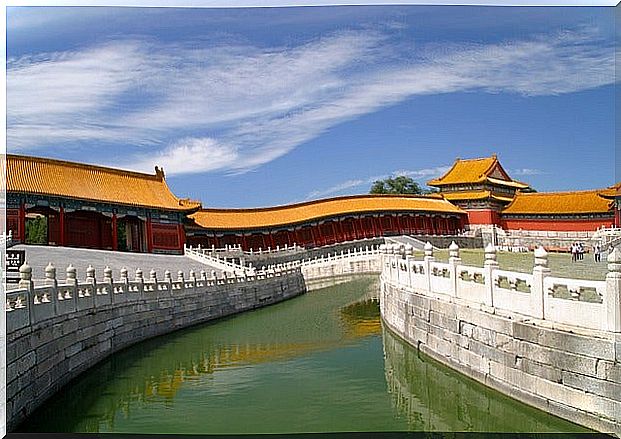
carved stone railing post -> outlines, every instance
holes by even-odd
[[[165,270],[164,275],[164,282],[167,283],[167,287],[169,292],[172,296],[173,293],[172,288],[172,276],[170,271],[169,270]]]
[[[48,286],[52,286],[54,290],[54,296],[57,296],[56,295],[58,284],[56,276],[56,269],[53,264],[49,262],[45,269],[45,284]]]
[[[494,270],[498,269],[497,254],[496,247],[492,243],[488,243],[485,249],[484,274],[485,282],[485,303],[487,306],[494,307],[494,290],[495,286],[493,280]]]
[[[86,270],[86,282],[91,284],[93,288],[93,293],[97,292],[96,291],[95,269],[90,263]]]
[[[412,287],[411,270],[411,263],[414,259],[414,249],[412,245],[408,244],[405,247],[405,256],[406,270],[405,274],[406,278],[405,282],[408,287]],[[369,263],[366,267],[370,267]]]
[[[185,290],[185,280],[183,271],[179,270],[178,273],[177,282],[180,283],[181,286],[180,291],[182,294]]]
[[[20,267],[19,271],[20,275],[19,288],[27,289],[31,293],[34,289],[34,284],[32,280],[32,269],[28,263],[24,261],[24,264]]]
[[[112,285],[113,281],[112,274],[112,269],[108,266],[106,266],[103,271],[103,282],[108,284],[111,285]]]
[[[458,246],[455,241],[452,241],[449,247],[449,257],[448,261],[449,267],[449,272],[451,279],[451,291],[449,292],[453,297],[457,297],[458,279],[457,267],[462,261],[460,255],[460,250]]]
[[[534,252],[535,260],[535,265],[533,271],[533,284],[531,287],[531,315],[536,318],[543,319],[545,318],[545,309],[546,293],[544,283],[544,278],[550,275],[550,270],[548,267],[548,254],[542,246],[538,246]]]
[[[155,269],[153,268],[152,268],[149,273],[149,281],[155,284],[157,284],[157,273]]]
[[[603,299],[603,303],[606,311],[606,318],[607,322],[606,329],[613,332],[621,332],[621,250],[616,246],[607,258],[608,266],[608,272],[606,276],[606,288],[605,295]]]
[[[127,286],[129,282],[128,271],[128,270],[126,267],[122,267],[120,271],[120,281],[126,285]]]
[[[137,283],[138,289],[138,293],[142,296],[144,292],[144,281],[143,272],[141,268],[137,268],[135,272],[135,282]]]
[[[27,290],[27,300],[28,304],[29,320],[31,324],[35,322],[33,309],[34,301],[34,284],[32,280],[32,269],[26,260],[19,270],[20,275],[19,288]]]
[[[424,265],[426,281],[426,291],[431,293],[431,263],[435,261],[435,257],[433,255],[433,246],[428,240],[424,246]]]
[[[66,270],[66,279],[65,283],[69,285],[73,285],[73,286],[77,285],[77,271],[75,267],[71,264],[69,264]]]

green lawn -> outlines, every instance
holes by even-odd
[[[570,253],[549,253],[549,266],[552,276],[597,280],[604,280],[607,272],[607,266],[605,254],[602,257],[602,262],[595,263],[591,254],[584,254],[584,260],[572,263]],[[497,260],[500,268],[505,270],[531,273],[534,266],[534,256],[533,252],[525,253],[497,252]],[[482,268],[484,260],[484,251],[481,249],[464,249],[460,251],[460,256],[464,265],[478,266]],[[448,250],[440,250],[434,252],[435,259],[441,262],[448,262]],[[416,259],[422,259],[424,252],[415,252]]]

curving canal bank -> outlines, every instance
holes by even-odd
[[[275,305],[148,340],[118,352],[86,372],[49,400],[20,426],[16,431],[74,431],[79,432],[212,433],[431,430],[488,431],[583,431],[580,427],[517,402],[464,377],[426,357],[381,327],[377,302],[368,299],[377,294],[377,277],[361,277],[351,282],[315,291]]]
[[[486,261],[483,268],[462,265],[457,245],[451,245],[449,263],[436,262],[430,245],[423,260],[418,260],[406,252],[392,251],[384,253],[380,298],[382,319],[388,327],[415,348],[471,378],[522,402],[596,430],[621,434],[621,311],[619,289],[621,278],[621,254],[616,248],[608,258],[609,271],[605,282],[553,277],[547,267],[547,253],[541,247],[535,253],[535,266],[532,274],[512,272],[499,269],[493,245],[486,248]]]

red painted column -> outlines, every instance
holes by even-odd
[[[26,238],[25,233],[25,222],[26,224],[25,215],[26,215],[25,210],[25,205],[22,201],[22,203],[20,203],[18,219],[19,238],[20,238],[22,243],[25,243]]]
[[[356,227],[356,224],[359,220],[359,218],[354,218],[356,217],[352,218],[351,223],[353,234],[353,239],[356,240],[362,238],[360,237],[358,231],[360,229]]]
[[[338,218],[337,222],[338,228],[338,232],[340,236],[337,238],[337,242],[341,242],[349,239],[349,235],[345,233],[343,226],[342,218]]]
[[[269,241],[269,245],[271,249],[275,249],[274,240],[273,236],[271,231],[268,232]]]
[[[247,242],[246,237],[246,233],[242,233],[242,248],[244,251],[248,250]]]
[[[65,246],[65,222],[64,207],[60,205],[59,216],[59,246]]]
[[[621,203],[621,201],[617,201],[615,204],[614,209],[615,209],[614,222],[615,227],[621,227],[621,210],[618,208],[621,207],[617,204],[620,203]]]
[[[147,251],[148,253],[152,253],[153,249],[153,233],[151,217],[149,216],[148,215],[146,224],[147,240]]]
[[[377,227],[377,235],[375,236],[384,236],[384,215],[379,215],[377,216],[379,217],[375,218]]]
[[[112,218],[112,247],[113,251],[117,251],[118,249],[118,243],[117,222],[117,218],[116,213],[113,213]],[[65,235],[62,234],[62,228],[63,226],[61,225],[61,232],[61,237]],[[63,223],[61,219],[61,224]],[[62,240],[64,238],[61,238],[61,242]]]
[[[321,246],[325,245],[326,240],[322,231],[322,225],[318,223],[317,225],[318,241],[318,245]]]

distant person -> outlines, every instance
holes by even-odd
[[[594,254],[594,258],[595,262],[601,262],[601,247],[599,243],[598,243],[594,245],[593,250]]]
[[[577,258],[577,250],[578,252],[577,244],[575,243],[573,243],[570,248],[572,262],[576,262]]]

